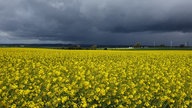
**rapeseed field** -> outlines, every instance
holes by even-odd
[[[62,50],[46,49],[24,48],[0,48],[0,107],[8,107],[15,108],[20,107],[37,108],[68,107],[80,108],[85,107],[91,108],[100,107],[108,107],[131,108],[137,107],[138,108],[146,107],[153,108],[167,108],[171,107],[176,108],[192,108],[192,51],[118,51],[86,50]]]

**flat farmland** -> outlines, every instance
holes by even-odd
[[[131,51],[90,50],[64,50],[48,49],[26,48],[0,48],[0,107],[27,107],[31,108],[54,107],[88,107],[92,108],[99,107],[117,107],[121,108],[134,107],[154,107],[152,108],[161,107],[166,108],[171,107],[175,107],[179,108],[184,107],[192,108],[192,51],[163,50]]]

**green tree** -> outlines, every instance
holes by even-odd
[[[140,48],[141,47],[141,43],[139,42],[138,42],[133,46],[136,48]]]

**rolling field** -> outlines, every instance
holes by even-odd
[[[38,108],[46,107],[44,108],[61,107],[92,107],[90,108],[99,107],[107,107],[132,108],[137,107],[139,108],[144,107],[155,108],[160,107],[167,108],[172,107],[180,108],[185,107],[192,108],[192,51],[165,51],[161,50],[157,51],[126,51],[82,50],[60,50],[46,49],[24,48],[0,48],[0,107],[13,107],[11,108],[20,107]]]

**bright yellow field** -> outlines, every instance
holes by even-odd
[[[84,51],[58,50],[48,49],[0,48],[0,107],[41,107],[85,107],[139,107],[175,107],[179,108],[184,107],[192,108],[192,51],[100,51],[96,50]]]

